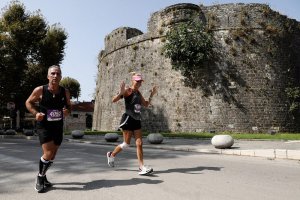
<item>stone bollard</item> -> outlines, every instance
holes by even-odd
[[[215,135],[211,140],[212,145],[216,147],[215,148],[221,149],[230,148],[234,143],[234,142],[233,138],[229,135]]]
[[[164,139],[162,134],[158,133],[152,133],[147,136],[147,141],[152,144],[161,144],[163,142],[163,138]]]
[[[84,134],[84,131],[80,130],[73,130],[71,133],[72,137],[75,139],[79,139],[83,138]]]
[[[5,135],[16,135],[16,131],[12,129],[8,129],[7,131],[6,129]]]
[[[34,134],[34,130],[30,129],[24,129],[23,132],[24,135],[27,136],[33,136]]]
[[[117,142],[119,138],[119,135],[116,133],[106,133],[104,137],[107,142]]]

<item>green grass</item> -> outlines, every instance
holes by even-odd
[[[161,134],[165,137],[176,138],[197,139],[211,139],[214,135],[225,134],[230,135],[235,139],[255,140],[253,139],[262,140],[300,140],[300,133],[277,133],[273,135],[265,133],[230,133],[226,132],[218,133],[204,133],[206,132],[200,133],[196,133],[176,132],[172,132],[164,133],[166,132],[161,132]],[[119,131],[85,131],[86,136],[87,135],[104,135],[109,132],[115,132],[119,134],[119,136],[123,134]],[[144,137],[151,133],[149,132],[143,132]]]

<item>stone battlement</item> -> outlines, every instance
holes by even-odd
[[[123,101],[112,105],[111,98],[118,92],[120,83],[123,79],[130,85],[130,72],[137,71],[143,73],[146,79],[140,91],[148,99],[150,88],[155,84],[159,85],[159,94],[153,98],[153,106],[143,110],[144,114],[143,127],[150,131],[188,131],[192,132],[209,131],[266,132],[270,130],[287,131],[299,130],[299,124],[289,110],[291,105],[285,91],[287,87],[300,87],[300,24],[296,20],[288,18],[262,4],[228,4],[208,6],[189,4],[175,4],[152,14],[148,22],[148,29],[146,33],[134,28],[125,27],[117,28],[105,37],[105,49],[99,54],[99,67],[93,125],[93,129],[100,130],[113,130],[117,127],[124,108]],[[183,81],[183,77],[179,71],[173,70],[170,60],[164,57],[162,49],[166,41],[165,36],[168,30],[178,23],[183,23],[192,20],[200,20],[212,34],[214,38],[215,49],[219,57],[206,73],[210,81],[195,88],[188,87]],[[204,89],[212,92],[209,94],[205,93]]]

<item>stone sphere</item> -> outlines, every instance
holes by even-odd
[[[80,130],[73,130],[71,133],[72,137],[75,139],[79,139],[83,138],[84,134],[84,131]]]
[[[34,130],[30,129],[24,129],[23,132],[24,135],[27,136],[33,136],[34,134]]]
[[[8,135],[16,135],[16,131],[12,129],[7,129],[9,130],[6,130],[5,134]]]
[[[118,141],[119,137],[120,136],[116,133],[106,133],[104,138],[106,138],[104,139],[108,142],[114,142]]]
[[[234,143],[234,142],[233,138],[229,135],[215,135],[211,140],[212,145],[216,147],[215,148],[221,149],[230,148]]]
[[[148,142],[152,144],[160,144],[162,143],[164,138],[162,137],[164,136],[159,133],[152,133],[148,135],[147,138]]]

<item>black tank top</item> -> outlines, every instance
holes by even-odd
[[[126,111],[124,112],[129,115],[136,120],[141,120],[141,95],[139,91],[132,91],[132,92],[128,97],[124,98],[125,102],[125,107]]]
[[[63,87],[59,86],[59,90],[58,94],[53,95],[48,89],[48,85],[44,85],[43,88],[42,98],[39,104],[40,110],[40,112],[44,113],[45,115],[43,120],[39,123],[38,124],[47,129],[62,129],[63,127],[63,110],[64,106],[68,106],[67,105],[65,90]]]

